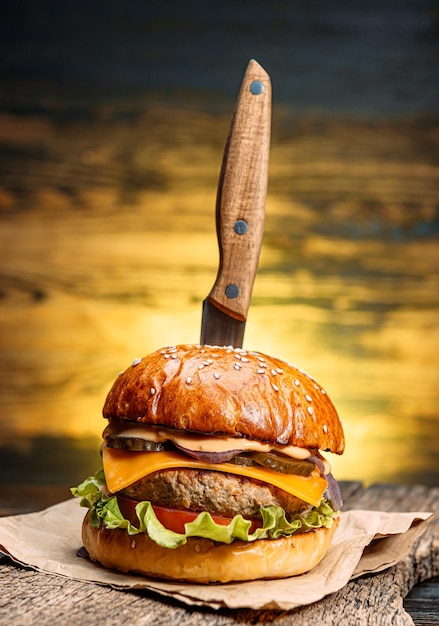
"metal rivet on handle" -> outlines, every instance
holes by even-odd
[[[237,297],[239,293],[239,289],[237,285],[233,284],[230,284],[226,287],[225,292],[227,297],[231,299],[233,299]]]
[[[258,95],[262,93],[264,89],[264,84],[259,81],[253,81],[250,85],[250,92],[254,95]]]
[[[248,224],[243,220],[237,220],[234,225],[234,230],[236,234],[241,235],[246,233],[248,229]]]

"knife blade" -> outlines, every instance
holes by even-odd
[[[203,303],[201,333],[201,343],[212,345],[230,345],[234,347],[242,347],[246,321],[258,265],[263,236],[268,177],[271,124],[271,83],[269,75],[253,58],[247,66],[241,85],[235,106],[226,142],[217,191],[216,210],[216,227],[219,250],[219,268],[213,287]]]

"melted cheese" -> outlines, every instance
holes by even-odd
[[[261,467],[248,467],[236,465],[232,463],[210,464],[190,458],[186,455],[174,451],[152,452],[133,452],[126,450],[109,448],[104,445],[102,449],[103,465],[108,489],[113,493],[119,491],[146,476],[160,470],[178,468],[200,469],[224,472],[252,478],[275,486],[297,497],[314,506],[318,506],[327,487],[327,481],[315,473],[308,477],[297,476],[292,474],[285,474]]]

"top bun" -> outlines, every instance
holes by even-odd
[[[134,422],[185,430],[189,432],[250,439],[311,449],[319,449],[341,454],[344,449],[344,434],[336,409],[325,392],[310,375],[282,360],[259,353],[230,347],[189,345],[162,348],[141,359],[136,359],[130,367],[116,379],[106,399],[103,412],[105,418],[122,422]]]

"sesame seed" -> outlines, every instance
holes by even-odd
[[[263,369],[258,369],[257,372],[259,374],[265,374],[265,370]]]
[[[133,367],[137,366],[141,361],[142,360],[141,358],[138,358],[134,359],[134,360],[132,364]]]
[[[187,376],[186,383],[189,384],[192,382],[192,378],[189,376],[188,378]]]
[[[194,547],[195,551],[196,553],[197,551],[197,553],[201,551],[201,547],[200,544],[196,543]]]
[[[307,410],[309,414],[309,415],[313,415],[313,408],[309,406],[308,408],[307,406]]]
[[[312,402],[312,397],[308,395],[305,395],[306,400],[310,402]]]
[[[133,550],[136,546],[136,541],[134,538],[131,542],[131,547]]]
[[[323,431],[326,435],[328,431],[328,428],[326,424],[324,424],[323,427]]]
[[[151,387],[150,390],[150,394],[153,395],[157,392],[156,391],[155,388]]]
[[[160,353],[162,355],[166,354],[165,353],[165,350],[161,350]]]
[[[321,393],[325,395],[326,395],[326,391],[323,389],[321,389]]]
[[[241,357],[241,361],[244,362],[249,362],[249,359],[245,357]]]
[[[165,354],[164,357],[165,359],[169,359],[170,357],[170,355],[169,354]]]
[[[213,375],[214,375],[214,378],[218,380],[219,378],[220,380],[220,374],[219,374],[215,372]]]
[[[241,369],[241,365],[237,363],[234,364],[234,369],[239,370]]]
[[[234,357],[239,360],[241,360],[241,356],[238,354],[234,354]]]
[[[259,356],[257,356],[257,358],[261,363],[266,361],[265,360],[263,357]]]
[[[173,353],[172,355],[171,353],[171,358],[173,359],[177,359],[178,357],[178,355]]]
[[[279,387],[273,383],[272,382],[272,386],[275,391],[279,391]]]
[[[278,372],[274,369],[271,369],[271,373],[274,377],[277,373]]]
[[[118,375],[119,377],[123,375],[124,371],[120,371]]]
[[[199,365],[198,368],[200,370],[202,370],[204,368],[204,364],[203,363]]]
[[[295,385],[298,386],[300,385],[300,382],[297,378],[295,381]]]
[[[170,347],[168,350],[168,353],[173,353],[177,351],[177,348],[173,346],[174,347]]]
[[[284,372],[285,371],[279,368],[276,369],[276,370],[278,374],[283,374]]]

